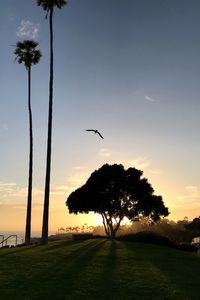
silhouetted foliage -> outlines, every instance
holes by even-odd
[[[187,230],[184,226],[188,221],[184,220],[180,220],[176,222],[168,219],[166,218],[161,219],[157,222],[153,224],[149,224],[145,218],[144,218],[140,221],[134,221],[128,224],[125,224],[121,225],[117,233],[118,236],[133,234],[140,232],[145,232],[149,231],[164,236],[168,238],[172,241],[179,244],[182,243],[191,243],[192,239],[194,235],[191,231]],[[93,232],[94,234],[105,235],[105,231],[103,226],[96,226]]]
[[[190,231],[195,235],[200,235],[200,215],[198,218],[194,218],[192,222],[187,224],[185,224],[185,228]]]
[[[143,171],[133,168],[125,170],[123,166],[115,164],[111,165],[105,164],[100,169],[93,172],[85,184],[70,194],[66,202],[70,213],[87,213],[91,211],[101,214],[105,231],[108,236],[115,237],[117,230],[118,230],[122,220],[126,217],[130,220],[139,220],[146,216],[151,223],[158,221],[161,216],[167,216],[169,213],[163,202],[162,197],[154,195],[154,191],[152,187],[148,182],[146,178],[142,178]]]
[[[32,40],[25,40],[22,42],[17,42],[16,47],[14,54],[16,55],[16,60],[17,60],[19,64],[24,64],[27,70],[34,64],[40,63],[39,62],[39,61],[42,55],[41,54],[40,50],[37,49],[38,43]]]
[[[176,249],[188,252],[196,252],[198,251],[198,247],[194,246],[196,245],[192,245],[189,243],[179,243],[181,244],[177,245]]]
[[[46,18],[49,16],[49,21],[50,43],[50,66],[49,89],[49,104],[48,123],[47,146],[46,170],[45,185],[44,201],[43,218],[42,233],[42,237],[41,239],[43,244],[47,244],[48,242],[48,233],[49,211],[49,202],[50,184],[51,162],[51,152],[52,130],[52,121],[53,99],[53,75],[54,77],[53,64],[54,60],[53,55],[53,18],[54,8],[56,7],[60,9],[66,4],[68,3],[68,1],[62,0],[37,0],[37,4],[43,8],[47,13]]]
[[[17,42],[15,51],[14,53],[19,64],[24,64],[24,65],[28,72],[28,102],[29,124],[29,135],[30,141],[29,164],[29,170],[28,189],[27,210],[26,221],[25,238],[25,242],[26,244],[30,244],[31,236],[31,218],[32,196],[32,183],[33,161],[33,137],[32,120],[31,97],[31,69],[32,65],[39,63],[41,56],[42,56],[40,50],[37,49],[38,43],[32,40],[25,40],[22,42]]]
[[[42,6],[42,7],[45,11],[49,12],[49,11],[54,9],[54,7],[56,7],[60,9],[66,4],[67,4],[68,1],[64,0],[37,0],[37,4],[40,6]]]
[[[198,248],[196,246],[192,245],[189,243],[177,243],[173,241],[167,237],[151,231],[143,231],[145,232],[132,233],[119,236],[118,239],[122,241],[135,242],[140,242],[144,243],[153,244],[159,245],[166,246],[179,250],[190,252],[197,252],[198,250]]]
[[[132,233],[124,235],[119,236],[118,239],[124,241],[135,242],[139,242],[155,244],[160,245],[166,246],[175,247],[175,243],[168,238],[164,236],[154,232],[150,231],[143,231],[145,232]]]
[[[136,232],[141,231],[146,231],[144,230],[152,231],[165,236],[177,243],[185,242],[189,242],[190,243],[192,239],[192,233],[187,230],[184,226],[185,225],[187,221],[185,220],[186,219],[177,221],[177,223],[173,221],[171,221],[167,219],[162,219],[152,226],[150,226],[147,224],[143,222],[137,223],[139,222],[134,222],[131,229]]]

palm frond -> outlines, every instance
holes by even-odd
[[[42,7],[44,10],[48,12],[49,11],[55,7],[59,8],[60,9],[69,2],[67,1],[69,0],[37,0],[37,5]]]
[[[39,61],[42,55],[40,51],[41,50],[36,49],[38,45],[38,43],[32,40],[25,40],[22,42],[17,42],[16,44],[16,48],[14,52],[14,53],[16,56],[15,60],[17,60],[19,64],[23,63],[27,69],[28,68],[30,67],[34,64],[37,64]]]

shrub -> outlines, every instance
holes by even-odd
[[[179,250],[181,250],[191,252],[197,252],[198,250],[199,249],[195,246],[188,243],[176,243],[168,238],[162,235],[149,231],[142,231],[144,232],[132,233],[128,234],[119,236],[118,239],[122,241],[137,242],[139,242],[153,244],[159,245],[166,246]]]
[[[10,248],[9,247],[9,245],[4,245],[6,246],[2,246],[0,249]]]
[[[192,245],[188,243],[182,243],[178,245],[177,244],[177,249],[189,252],[196,252],[198,251],[198,247],[197,247],[194,245]]]
[[[18,244],[17,247],[22,247],[27,245],[24,243],[20,243],[22,244]]]
[[[132,233],[125,235],[123,235],[118,238],[119,240],[135,242],[139,242],[155,244],[160,245],[169,246],[173,246],[176,244],[166,237],[150,231],[142,231],[144,232],[140,232],[133,234]]]

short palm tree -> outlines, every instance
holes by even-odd
[[[30,40],[25,40],[22,42],[17,42],[15,51],[14,53],[19,64],[24,64],[25,67],[28,72],[28,101],[29,123],[29,135],[30,141],[29,164],[29,171],[28,186],[27,209],[26,221],[25,238],[25,242],[26,244],[30,244],[31,236],[31,218],[32,196],[32,184],[33,162],[33,135],[32,120],[31,97],[31,69],[32,65],[37,64],[41,58],[41,54],[40,50],[37,49],[38,43],[34,41]]]
[[[54,60],[53,59],[53,18],[54,8],[56,7],[60,9],[69,1],[65,0],[37,0],[37,4],[40,6],[47,12],[46,17],[49,17],[50,44],[50,68],[49,91],[49,106],[48,123],[47,146],[46,170],[45,186],[44,203],[43,215],[42,236],[42,244],[47,244],[48,242],[48,231],[49,209],[49,205],[50,183],[51,161],[51,151],[52,129],[52,119],[53,97],[53,64]]]

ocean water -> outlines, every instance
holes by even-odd
[[[7,245],[11,246],[15,246],[16,244],[20,244],[24,243],[25,240],[24,231],[0,231],[0,248],[2,247],[2,243],[1,242],[7,238],[8,238],[7,243]],[[41,231],[34,231],[31,233],[31,237],[33,238],[37,237],[41,237]],[[55,234],[55,232],[49,232],[49,235]],[[4,242],[3,244],[5,247],[6,243],[6,242]]]
[[[10,246],[23,243],[24,241],[24,233],[21,231],[0,231],[0,247],[2,247],[2,243],[1,242],[7,238],[9,239],[3,243],[4,247],[6,244]],[[14,236],[15,234],[16,236]],[[15,237],[17,236],[17,238]]]

